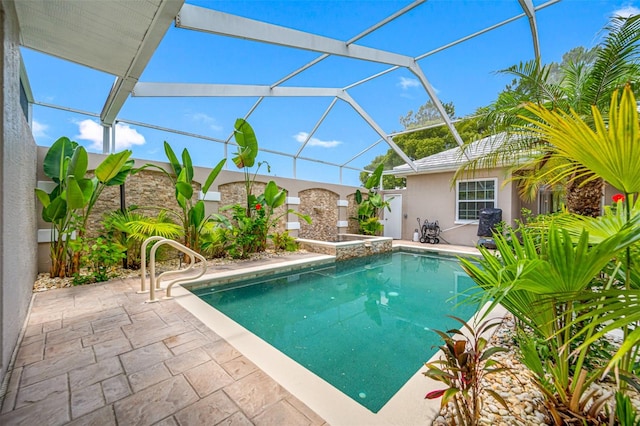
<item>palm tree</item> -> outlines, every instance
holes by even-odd
[[[525,103],[533,103],[550,110],[567,111],[572,110],[592,127],[591,107],[596,105],[606,118],[612,93],[629,82],[637,95],[639,86],[637,82],[640,77],[640,67],[637,62],[640,57],[640,15],[627,18],[616,17],[603,29],[607,32],[605,38],[595,49],[595,55],[584,54],[560,67],[559,79],[552,74],[551,65],[543,66],[534,61],[514,66],[500,72],[516,76],[517,85],[507,88],[490,107],[486,116],[493,133],[506,132],[510,134],[527,122],[526,117],[532,118],[532,112],[525,108]],[[512,137],[500,146],[495,146],[491,154],[466,164],[458,171],[457,175],[478,169],[508,164],[513,165],[514,179],[521,182],[521,195],[530,197],[535,195],[539,186],[547,184],[547,180],[555,171],[572,169],[577,173],[566,176],[560,187],[565,191],[566,206],[570,212],[587,216],[597,216],[600,212],[603,183],[602,179],[592,179],[590,175],[574,169],[571,164],[558,163],[558,158],[551,156],[549,142],[538,138]]]

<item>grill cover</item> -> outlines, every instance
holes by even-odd
[[[502,210],[498,208],[485,208],[480,211],[479,216],[479,223],[478,227],[477,236],[486,237],[492,237],[496,225],[502,221]]]

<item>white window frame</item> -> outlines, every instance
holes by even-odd
[[[494,191],[493,206],[495,209],[498,205],[498,179],[494,177],[495,178],[483,178],[460,180],[456,181],[455,194],[456,194],[455,207],[455,224],[461,224],[478,223],[479,219],[472,220],[464,219],[459,219],[459,212],[460,202],[462,201],[469,202],[467,201],[482,202],[488,202],[492,201],[488,199],[484,200],[459,200],[460,183],[468,182],[491,181],[494,183]]]

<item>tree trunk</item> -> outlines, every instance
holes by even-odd
[[[596,179],[584,184],[586,177],[572,179],[567,185],[566,190],[566,207],[570,213],[577,214],[585,216],[596,217],[601,215],[602,195],[603,195],[604,183],[602,179]]]

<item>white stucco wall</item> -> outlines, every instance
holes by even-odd
[[[3,107],[0,122],[1,137],[0,144],[0,305],[1,309],[0,320],[1,346],[0,377],[4,378],[10,359],[26,317],[36,273],[36,218],[34,189],[36,178],[36,147],[27,122],[19,103],[20,85],[19,80],[20,58],[17,20],[13,3],[7,0],[2,0],[0,4],[0,14],[2,38],[3,43],[0,49],[3,67],[1,96]]]

